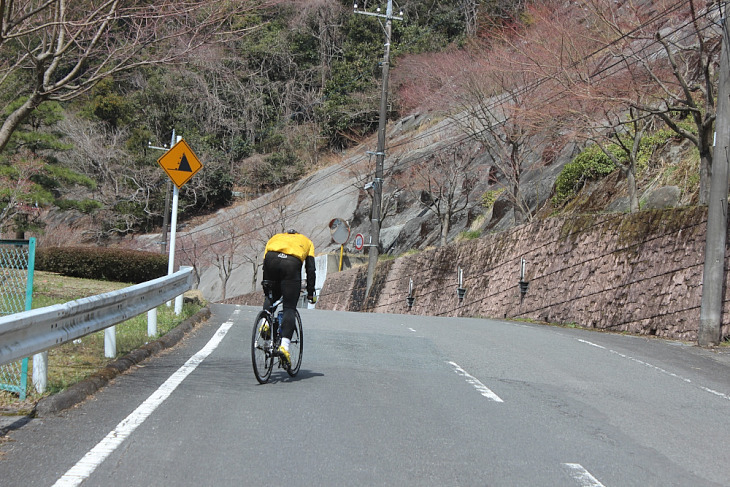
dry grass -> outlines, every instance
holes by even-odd
[[[42,395],[34,392],[30,384],[26,401],[20,402],[17,394],[0,391],[0,408],[17,410],[32,409],[33,404],[46,395],[58,392],[90,376],[117,358],[104,358],[104,331],[99,331],[49,350],[48,357],[48,391]],[[132,285],[117,282],[99,281],[66,277],[46,272],[34,272],[33,309],[59,304],[124,288]],[[181,322],[199,311],[201,305],[185,304],[181,316],[176,316],[173,309],[164,305],[158,308],[158,336],[147,337],[147,314],[145,313],[116,326],[117,357],[122,356],[168,332]],[[32,360],[29,360],[28,383],[32,382]]]

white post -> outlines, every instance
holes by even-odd
[[[177,215],[179,200],[179,189],[177,185],[173,185],[173,202],[171,216],[171,227],[169,251],[168,264],[168,275],[172,275],[174,272],[174,265],[176,237],[176,227]],[[173,304],[169,300],[166,305],[169,307]]]
[[[39,393],[43,393],[46,391],[47,383],[47,374],[48,352],[46,351],[33,355],[33,370],[32,379],[35,390]]]
[[[157,334],[157,316],[156,309],[148,311],[148,336],[153,336]],[[171,139],[170,147],[158,147],[152,146],[151,142],[147,144],[149,148],[167,151],[171,149],[175,144],[178,141],[183,137],[177,136],[173,127]],[[168,269],[168,275],[172,274],[172,270],[174,258],[174,249],[171,249],[173,258],[169,258]],[[169,204],[168,206],[167,202],[169,198],[166,202],[165,215],[165,219],[167,219],[169,215],[167,213]],[[165,225],[163,238],[167,239],[167,223]],[[172,211],[175,216],[177,212],[177,206]],[[175,195],[177,195],[177,187],[175,187]],[[171,304],[171,302],[167,302],[168,308]],[[173,237],[174,239],[174,232]]]
[[[116,341],[116,334],[115,330],[116,328],[116,324],[105,329],[104,341],[105,357],[108,358],[114,358],[117,352]]]
[[[157,308],[153,308],[147,312],[147,320],[148,318],[147,331],[148,337],[157,336]]]
[[[168,264],[168,275],[172,275],[174,272],[175,246],[176,242],[176,227],[179,199],[179,189],[175,183],[173,186],[173,201],[171,213],[170,238]],[[166,306],[170,307],[172,305],[172,301],[168,301]],[[180,141],[182,137],[178,135],[176,143]],[[176,305],[176,314],[179,314]]]
[[[182,314],[183,305],[184,301],[184,293],[179,295],[178,295],[175,300],[175,314],[178,315]],[[192,268],[192,266],[181,266],[179,270],[193,269]]]

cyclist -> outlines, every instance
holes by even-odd
[[[289,365],[291,361],[289,346],[296,324],[295,311],[301,288],[302,272],[302,265],[306,270],[306,282],[307,298],[310,303],[316,303],[315,289],[316,273],[314,255],[314,246],[310,239],[290,228],[286,233],[276,234],[266,243],[263,267],[263,281],[269,281],[272,288],[273,302],[283,296],[283,309],[282,340],[279,352]],[[272,304],[267,293],[265,291],[264,310]],[[261,335],[267,335],[269,331],[262,328]]]

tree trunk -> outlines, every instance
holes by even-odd
[[[251,286],[254,291],[256,288],[256,284],[258,276],[258,271],[259,267],[257,258],[255,258],[255,259],[252,263],[252,279]]]
[[[700,205],[707,205],[709,201],[710,183],[712,172],[711,166],[712,162],[712,156],[708,148],[704,150],[700,146],[700,180],[699,201]]]
[[[0,127],[0,153],[4,149],[14,131],[45,99],[35,91],[25,102],[8,116]]]
[[[639,204],[636,185],[635,168],[629,168],[626,172],[625,178],[626,176],[629,197],[630,211],[632,213],[637,213],[639,210]]]
[[[440,246],[444,248],[447,244],[447,238],[449,230],[450,224],[450,219],[448,215],[443,215],[441,218],[441,231]]]
[[[222,278],[222,285],[221,298],[221,302],[225,301],[226,297],[226,293],[228,278],[227,274],[226,276]]]
[[[514,212],[514,219],[516,225],[520,225],[525,222],[525,217],[522,205],[521,194],[519,186],[519,183],[513,186]]]

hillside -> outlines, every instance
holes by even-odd
[[[519,15],[495,18],[481,11],[467,36],[462,22],[430,50],[417,42],[423,33],[439,36],[443,32],[426,28],[452,14],[463,20],[460,2],[433,10],[435,3],[413,1],[410,12],[430,12],[396,30],[389,103],[380,251],[389,257],[499,231],[556,215],[589,212],[617,212],[706,202],[712,158],[711,138],[715,116],[715,90],[720,42],[717,6],[658,2],[616,2],[600,0],[575,10],[573,3],[556,1],[521,4]],[[121,83],[106,79],[90,97],[45,113],[37,132],[49,131],[71,142],[72,150],[43,151],[53,162],[37,180],[54,188],[36,211],[30,204],[7,207],[26,209],[17,216],[17,230],[41,235],[43,245],[65,245],[78,242],[161,251],[161,218],[169,183],[154,162],[160,152],[133,128],[155,126],[155,141],[167,126],[180,129],[205,166],[181,191],[176,247],[178,265],[194,265],[205,297],[214,300],[245,294],[256,288],[263,246],[271,234],[293,227],[311,236],[319,253],[340,251],[330,238],[328,224],[334,217],[349,221],[353,234],[369,236],[373,186],[378,73],[375,60],[383,42],[377,21],[361,22],[339,3],[332,19],[345,19],[335,37],[324,39],[329,23],[312,24],[331,2],[321,1],[310,10],[287,9],[283,18],[268,10],[270,23],[257,24],[257,35],[206,50],[186,68],[139,73]],[[112,100],[157,108],[135,111],[135,117],[104,120],[90,107],[105,108]],[[282,104],[261,109],[252,128],[245,96],[253,92]],[[207,95],[180,100],[180,89],[171,80],[178,75]],[[300,87],[313,90],[305,99],[287,89],[301,76],[308,78]],[[368,64],[366,87],[349,82],[361,78]],[[354,56],[362,46],[369,46],[367,60]],[[190,109],[179,121],[171,107]],[[356,252],[351,239],[344,250]],[[220,110],[206,111],[207,102]],[[30,227],[40,221],[45,229]],[[240,84],[255,79],[255,86]]]
[[[186,226],[180,233],[182,245],[191,246],[189,238],[202,242],[217,235],[220,229],[233,222],[237,232],[247,234],[237,248],[238,259],[245,264],[233,269],[225,295],[230,298],[259,291],[254,281],[253,265],[259,263],[266,233],[293,227],[312,238],[318,255],[332,253],[339,255],[340,246],[332,241],[328,224],[334,218],[345,219],[351,226],[351,237],[344,247],[346,254],[363,255],[363,251],[355,250],[354,236],[359,233],[366,237],[370,234],[370,211],[372,200],[363,186],[362,175],[354,169],[368,160],[366,152],[373,149],[374,139],[343,154],[341,159],[295,183],[257,198],[240,202],[193,226]],[[618,169],[603,179],[587,182],[570,204],[557,211],[551,204],[556,177],[579,149],[571,144],[548,167],[539,167],[524,174],[525,191],[536,196],[530,200],[535,219],[548,220],[556,216],[559,225],[567,215],[585,213],[627,213],[628,203],[625,182]],[[638,180],[643,210],[691,204],[696,201],[697,188],[681,181],[678,175],[696,168],[696,155],[687,144],[672,140],[657,150]],[[440,228],[436,214],[426,210],[414,188],[398,189],[397,210],[383,220],[381,233],[383,253],[391,257],[440,245]],[[422,114],[405,118],[389,126],[388,137],[391,152],[385,166],[407,167],[445,144],[457,144],[464,139],[450,117]],[[489,182],[482,177],[469,196],[474,204],[454,217],[448,236],[449,242],[508,230],[514,226],[513,202],[503,193],[504,181]],[[216,266],[208,266],[201,274],[200,289],[206,298],[215,301],[222,298],[221,279]],[[137,247],[153,249],[161,235],[152,234],[137,238]],[[490,165],[485,157],[476,163],[479,173],[488,174]],[[499,194],[493,202],[482,203],[483,194]],[[282,208],[286,216],[284,225],[279,219]],[[386,191],[384,199],[393,196]],[[429,171],[426,166],[418,170]]]

